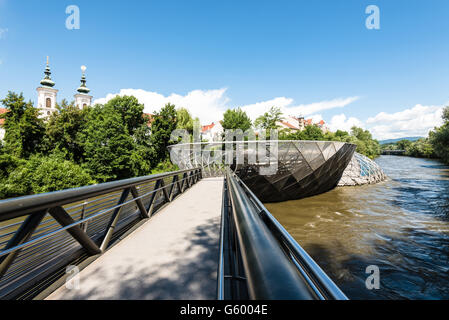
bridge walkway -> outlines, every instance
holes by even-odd
[[[223,178],[208,178],[200,181],[161,210],[149,220],[111,248],[80,272],[78,289],[69,289],[64,285],[49,295],[46,299],[112,299],[116,300],[127,299],[216,299],[217,272],[219,256],[219,237],[222,200]]]

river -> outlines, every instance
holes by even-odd
[[[354,187],[340,187],[324,194],[304,199],[270,204],[265,204],[268,209],[346,294],[351,299],[449,299],[449,167],[434,160],[397,156],[381,156],[375,160],[383,169],[390,179],[379,184]],[[377,265],[380,272],[380,289],[367,289],[365,282],[369,274],[365,271],[368,265]]]

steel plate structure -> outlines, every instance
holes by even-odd
[[[255,194],[262,202],[277,202],[304,198],[326,192],[336,187],[353,156],[356,146],[348,143],[329,141],[311,141],[278,140],[265,143],[253,141],[177,144],[170,147],[171,160],[182,169],[192,168],[198,166],[203,167],[203,175],[221,175],[226,163]],[[232,144],[233,158],[231,162],[225,161],[230,158],[229,152],[225,150],[227,144]],[[269,167],[273,168],[273,162],[277,170],[270,172]]]

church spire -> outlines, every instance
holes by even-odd
[[[81,84],[77,91],[82,94],[88,94],[90,91],[91,90],[86,87],[86,78],[85,76],[86,66],[82,65],[84,66],[81,66],[82,74],[81,80]]]
[[[51,80],[51,73],[49,65],[49,58],[47,55],[47,61],[45,71],[44,73],[45,75],[44,79],[41,80],[40,83],[42,86],[49,87],[53,87],[55,84],[56,83]]]

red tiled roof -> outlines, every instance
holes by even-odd
[[[288,127],[292,129],[298,130],[299,129],[295,126],[287,122],[285,122],[281,121],[281,124]]]
[[[4,113],[8,112],[8,110],[4,108],[0,108],[0,114],[4,114]],[[5,119],[1,118],[0,121],[0,125],[3,125],[5,121]]]
[[[309,119],[305,120],[305,125],[311,125],[312,123],[312,119]]]
[[[319,122],[320,125],[324,125],[325,124],[324,120],[322,120]]]
[[[213,123],[209,125],[202,126],[201,132],[205,132],[211,129],[215,126],[215,123]]]

